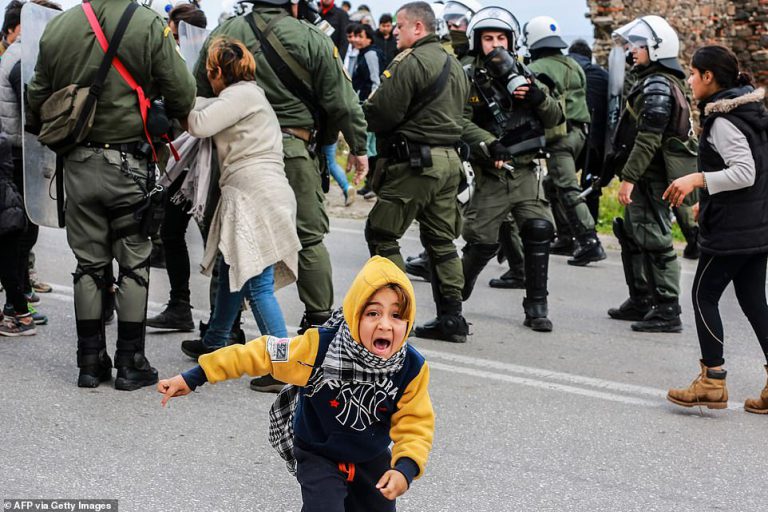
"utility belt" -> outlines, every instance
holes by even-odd
[[[292,137],[297,138],[307,143],[310,143],[313,137],[312,131],[308,129],[304,128],[296,128],[288,127],[286,128],[281,128],[281,132],[283,133],[283,138],[290,138]]]
[[[450,145],[444,144],[438,144],[432,145],[411,141],[402,134],[397,134],[385,140],[381,147],[381,152],[382,156],[397,163],[408,162],[411,168],[419,170],[433,166],[432,155],[432,147],[447,147]]]
[[[78,146],[95,149],[108,149],[117,151],[125,154],[129,154],[140,160],[149,160],[152,155],[152,148],[148,142],[144,141],[139,141],[123,143],[103,143],[91,141],[84,141]]]

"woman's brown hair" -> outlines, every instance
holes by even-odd
[[[255,61],[252,54],[248,50],[243,43],[236,39],[225,37],[220,37],[213,40],[209,49],[206,67],[209,72],[217,68],[221,68],[222,78],[226,86],[228,86],[240,81],[250,81],[255,80]]]

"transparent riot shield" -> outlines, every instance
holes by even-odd
[[[613,136],[618,126],[621,113],[626,66],[625,51],[622,46],[615,45],[610,51],[608,59],[608,71],[609,75],[608,92],[608,114],[606,134],[606,148],[610,151]]]
[[[35,224],[51,227],[63,227],[58,211],[56,198],[58,194],[63,202],[63,180],[57,188],[54,177],[56,173],[56,154],[39,143],[36,135],[24,132],[22,139],[24,174],[25,204],[28,216]],[[24,31],[21,40],[22,47],[21,70],[22,81],[26,87],[34,73],[39,51],[39,43],[47,23],[61,12],[28,2],[22,7],[21,20]],[[25,102],[22,102],[22,119],[26,119]]]
[[[178,29],[180,50],[183,57],[190,72],[193,72],[203,46],[205,41],[211,31],[191,25],[181,20]]]

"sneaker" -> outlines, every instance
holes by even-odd
[[[28,303],[33,304],[38,304],[40,303],[40,299],[38,295],[36,294],[34,290],[30,291],[32,292],[26,293],[24,294]]]
[[[196,360],[202,355],[210,353],[218,349],[220,347],[212,348],[207,346],[199,339],[195,339],[193,340],[188,340],[182,341],[181,345],[181,349],[183,353],[191,358]]]
[[[33,306],[28,304],[28,308],[29,312],[32,316],[35,324],[38,325],[46,325],[48,322],[48,317],[43,314],[38,312]]]
[[[18,317],[5,316],[0,326],[0,335],[10,337],[31,336],[36,334],[36,327],[34,322],[28,314],[24,316]]]
[[[355,201],[357,194],[356,195],[356,190],[353,186],[349,186],[345,192],[344,194],[345,198],[344,206],[347,207],[351,206]]]
[[[280,381],[279,381],[270,375],[266,375],[261,377],[255,378],[250,381],[250,389],[261,392],[279,393],[286,384]]]
[[[31,286],[35,293],[51,293],[52,289],[51,285],[38,280],[37,273],[36,271],[30,271],[29,276]]]

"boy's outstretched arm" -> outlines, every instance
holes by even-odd
[[[163,407],[172,397],[185,395],[206,382],[216,383],[224,380],[238,378],[247,373],[252,376],[271,375],[282,382],[302,386],[306,384],[312,371],[319,345],[319,336],[317,330],[311,328],[303,335],[292,338],[278,338],[271,336],[263,336],[243,345],[238,344],[226,347],[200,357],[199,361],[200,365],[172,378],[159,381],[157,389],[164,397],[162,401]]]

